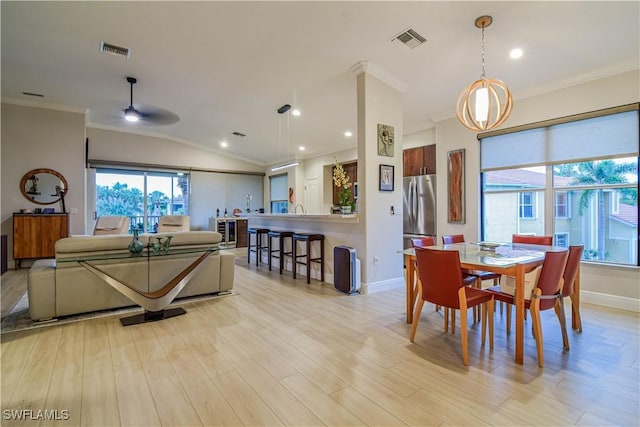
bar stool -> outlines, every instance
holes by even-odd
[[[272,258],[274,257],[279,259],[279,273],[283,274],[285,256],[289,256],[292,257],[293,252],[293,237],[294,233],[290,231],[277,231],[273,230],[273,231],[268,232],[268,244],[269,270],[272,271]],[[285,239],[290,239],[291,249],[288,251],[285,250]],[[273,239],[278,239],[278,249],[273,248]]]
[[[297,264],[306,265],[307,284],[310,284],[311,263],[314,262],[320,264],[321,281],[324,281],[324,266],[325,262],[324,257],[324,241],[325,237],[323,234],[309,233],[297,233],[293,235],[293,262],[294,260],[293,268],[293,278],[296,279],[297,269]],[[320,245],[320,256],[312,259],[311,250],[311,242],[318,241]],[[302,254],[297,254],[297,246],[298,242],[304,243],[306,247],[306,253]],[[301,261],[298,261],[298,258],[305,258],[305,262]]]
[[[247,242],[248,250],[248,263],[250,263],[251,252],[256,252],[256,266],[258,266],[261,261],[261,256],[263,251],[268,251],[268,246],[264,239],[268,237],[268,233],[270,232],[270,229],[264,228],[248,228],[247,232],[248,236]],[[250,236],[255,235],[255,244],[252,244],[252,240]]]

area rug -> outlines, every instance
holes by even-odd
[[[1,334],[37,328],[52,326],[98,318],[122,315],[137,312],[143,312],[140,306],[134,306],[86,313],[61,317],[50,321],[45,321],[35,322],[30,319],[28,309],[29,305],[27,291],[25,293],[6,317],[2,318],[0,329]],[[181,298],[173,302],[180,306],[185,304],[237,295],[237,291],[218,295],[214,294]]]

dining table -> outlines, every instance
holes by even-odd
[[[515,319],[515,362],[523,365],[524,341],[525,300],[524,290],[525,274],[543,263],[546,252],[553,251],[568,251],[568,247],[510,243],[488,242],[466,242],[443,245],[429,246],[428,249],[445,250],[455,250],[459,252],[461,268],[473,270],[488,271],[504,275],[515,277],[515,288],[514,303],[516,308]],[[406,323],[413,323],[414,310],[417,298],[417,287],[415,281],[415,248],[408,248],[403,250],[406,272]],[[574,284],[574,293],[576,297],[572,299],[572,309],[574,313],[578,310],[580,285],[579,271]],[[572,320],[572,328],[581,330],[581,325],[575,323],[580,321],[578,316],[573,315]]]

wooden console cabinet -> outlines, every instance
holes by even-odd
[[[61,238],[68,236],[69,225],[68,220],[68,214],[19,214],[17,213],[13,215],[13,257],[16,262],[16,267],[20,269],[20,262],[24,259],[55,258],[55,242]]]

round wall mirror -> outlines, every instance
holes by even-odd
[[[56,203],[66,194],[68,187],[66,179],[58,172],[54,170],[45,168],[31,170],[22,177],[20,184],[21,191],[25,198],[34,203],[45,205]]]

